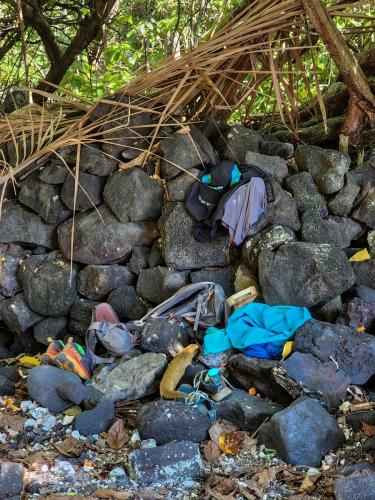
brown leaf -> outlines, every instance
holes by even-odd
[[[34,470],[38,470],[42,467],[41,466],[45,464],[49,466],[52,464],[57,455],[58,454],[54,452],[40,451],[41,452],[32,453],[27,456],[23,461],[25,463],[32,469]]]
[[[220,475],[213,474],[208,477],[206,488],[208,492],[211,496],[217,500],[234,500],[236,496],[232,496],[238,491],[238,486],[234,480]]]
[[[365,422],[361,421],[363,432],[367,437],[371,437],[375,435],[375,426],[370,425]]]
[[[62,442],[54,445],[55,447],[62,455],[70,457],[79,457],[81,454],[85,445],[83,441],[77,439],[70,435]]]
[[[318,473],[314,475],[306,475],[301,484],[300,489],[299,488],[300,493],[310,493],[314,490],[315,486],[315,483],[320,479],[321,475],[322,474]]]
[[[214,461],[220,457],[221,453],[217,445],[217,444],[212,441],[210,441],[204,446],[203,451],[204,455],[207,461]]]
[[[22,417],[18,415],[11,415],[7,413],[1,413],[0,416],[0,430],[10,430],[15,432],[19,432],[23,429],[24,425],[25,420],[26,422],[26,417]]]
[[[271,468],[266,468],[262,470],[253,475],[252,479],[256,481],[259,487],[263,490],[267,489],[270,485],[276,478],[276,473],[275,469]]]
[[[112,448],[118,450],[125,446],[123,445],[129,441],[130,437],[127,431],[125,430],[123,421],[121,419],[117,419],[115,423],[111,427],[108,432],[106,439],[107,444]]]
[[[131,492],[121,491],[117,491],[110,489],[98,489],[93,493],[94,497],[102,498],[106,499],[125,500],[129,499],[130,498],[135,494]]]
[[[218,440],[218,446],[221,451],[227,454],[236,455],[242,451],[245,447],[248,448],[254,447],[256,444],[256,440],[250,438],[249,434],[244,431],[233,431],[235,432],[225,433],[220,436]]]

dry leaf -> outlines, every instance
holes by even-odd
[[[106,439],[108,445],[112,448],[116,450],[120,449],[129,441],[130,437],[127,431],[125,430],[123,421],[121,419],[117,419],[115,423],[111,427],[108,432]]]
[[[210,441],[204,446],[203,451],[205,458],[209,461],[213,461],[219,458],[221,454],[217,444],[212,441]]]
[[[90,460],[84,460],[83,466],[86,467],[90,468],[94,468],[94,463]]]
[[[102,498],[106,499],[125,500],[129,499],[133,496],[133,492],[117,491],[109,489],[98,489],[93,493],[94,497]]]
[[[52,465],[54,460],[58,454],[54,452],[41,451],[39,452],[32,453],[25,457],[23,461],[24,463],[34,470],[40,470],[41,466],[45,464],[49,466]]]
[[[244,431],[233,431],[235,432],[225,433],[220,436],[218,442],[218,446],[221,451],[227,454],[236,455],[242,451],[245,447],[250,448],[256,446],[256,440],[250,438],[249,434]]]
[[[375,435],[375,426],[370,425],[365,422],[361,421],[363,432],[367,437],[371,437]]]
[[[306,475],[301,484],[300,489],[299,488],[300,493],[310,493],[314,490],[315,484],[319,479],[321,475],[322,474],[318,473],[314,475]]]
[[[82,412],[81,408],[78,406],[73,406],[63,411],[63,414],[69,416],[77,416],[81,414]]]
[[[83,441],[79,440],[70,435],[62,442],[54,445],[55,447],[62,455],[70,457],[79,457],[81,454],[85,445]]]
[[[23,429],[25,421],[26,421],[26,417],[22,417],[18,415],[12,415],[5,413],[1,413],[0,416],[0,430],[10,430],[15,432],[19,432]]]
[[[253,475],[252,480],[255,480],[260,488],[263,490],[267,489],[270,485],[276,478],[276,473],[275,469],[271,468],[266,468],[262,470]]]
[[[213,474],[208,477],[206,488],[207,492],[214,498],[217,500],[236,500],[234,494],[236,494],[238,490],[238,486],[234,480],[229,478],[218,475]]]

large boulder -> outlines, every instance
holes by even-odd
[[[355,283],[358,285],[363,285],[375,289],[375,254],[371,259],[366,261],[360,262],[353,262],[352,264],[355,275]]]
[[[68,313],[76,297],[77,265],[65,260],[59,252],[54,251],[49,254],[32,256],[22,262],[19,271],[19,276],[23,289],[25,299],[33,311],[46,316],[62,316]]]
[[[240,163],[244,163],[246,159],[246,154],[249,152],[259,152],[259,146],[263,139],[261,135],[256,131],[250,128],[248,128],[242,125],[237,124],[230,127],[228,131],[223,132],[218,145],[222,158],[232,160]]]
[[[259,152],[265,155],[273,156],[277,156],[287,160],[293,157],[294,152],[294,148],[293,144],[288,143],[279,141],[271,140],[266,140],[261,142],[259,146]]]
[[[282,304],[311,307],[328,302],[348,289],[354,284],[355,278],[352,268],[344,252],[336,247],[330,245],[299,242],[293,242],[281,246],[275,253],[266,249],[261,252],[259,259],[259,279],[264,299],[269,304]]]
[[[331,212],[336,215],[346,217],[350,214],[351,211],[357,196],[359,193],[361,188],[357,185],[352,183],[348,183],[342,188],[328,204]]]
[[[49,343],[48,338],[59,339],[63,338],[67,330],[68,318],[64,316],[61,317],[48,317],[34,325],[33,330],[35,339],[41,344],[48,345]]]
[[[314,210],[309,210],[302,215],[302,226],[301,230],[302,234],[302,240],[304,241],[323,244],[324,243],[334,245],[341,248],[345,248],[349,247],[352,240],[358,238],[362,232],[362,226],[350,218],[334,216],[330,216],[324,219],[320,215],[318,211]]]
[[[134,285],[136,276],[130,272],[126,266],[114,264],[115,265],[89,265],[80,271],[78,275],[77,289],[80,294],[89,299],[94,300],[101,300],[107,297],[110,292],[123,285]]]
[[[24,295],[20,293],[6,300],[0,301],[0,316],[8,328],[13,332],[18,334],[22,333],[44,318],[31,309],[26,302]]]
[[[17,463],[7,462],[3,461],[1,464],[0,481],[0,498],[3,499],[9,498],[10,499],[15,499],[20,498],[21,491],[23,488],[24,472],[25,472],[23,464]]]
[[[234,271],[232,266],[226,266],[217,268],[211,267],[198,270],[190,273],[190,278],[192,283],[196,283],[204,281],[208,281],[216,283],[222,286],[227,296],[231,296],[234,292]]]
[[[3,203],[2,209],[0,229],[0,243],[10,243],[17,242],[25,244],[37,245],[48,248],[52,248],[56,247],[55,229],[57,225],[44,222],[40,216],[27,209],[15,201],[11,200]]]
[[[71,212],[64,204],[61,199],[60,193],[61,189],[58,185],[48,184],[38,179],[36,175],[34,174],[21,181],[18,198],[20,202],[40,215],[46,223],[53,224],[59,223],[69,218]]]
[[[189,125],[161,140],[160,145],[160,149],[163,155],[161,163],[161,171],[163,178],[169,180],[177,176],[181,171],[186,170],[190,171],[195,168],[203,168],[208,165],[214,165],[217,161],[217,156],[211,144],[198,128],[193,125]]]
[[[371,500],[374,498],[375,482],[375,475],[373,471],[365,473],[354,473],[347,476],[336,479],[333,484],[333,489],[336,500]]]
[[[173,321],[166,318],[154,318],[150,317],[146,322],[142,331],[140,347],[146,351],[159,353],[163,353],[170,358],[173,352],[177,352],[182,348],[188,346],[189,340],[187,330],[182,327],[180,322]]]
[[[74,302],[70,311],[69,324],[69,331],[74,335],[83,338],[85,337],[85,334],[91,323],[92,318],[92,314],[93,308],[99,304],[99,302],[85,299],[81,298],[77,298]]]
[[[216,238],[211,242],[200,242],[194,239],[194,221],[186,211],[183,203],[167,203],[164,207],[161,219],[159,221],[159,226],[162,239],[162,252],[167,265],[172,268],[177,270],[196,269],[209,266],[226,266],[230,264],[231,258],[229,247],[229,235],[218,234]]]
[[[254,152],[246,152],[246,162],[257,165],[272,178],[281,184],[288,175],[288,169],[286,160],[280,157],[276,156],[269,156]]]
[[[106,180],[105,178],[80,171],[78,177],[78,186],[75,205],[74,206],[75,186],[76,181],[75,176],[78,172],[74,171],[74,176],[69,174],[66,178],[61,191],[61,197],[66,206],[72,210],[74,209],[80,211],[89,209],[102,203],[103,197],[103,190]]]
[[[161,183],[154,179],[150,178],[146,172],[139,168],[135,167],[116,172],[109,177],[104,190],[104,200],[121,222],[134,221],[141,221],[149,219],[157,219],[160,215],[164,200],[163,189]]]
[[[58,159],[52,159],[42,167],[39,173],[38,178],[42,181],[48,184],[56,185],[63,184],[68,174],[68,170],[62,161]]]
[[[151,269],[145,269],[140,272],[137,284],[137,293],[143,298],[153,303],[158,304],[170,297],[179,289],[188,284],[188,271],[177,271],[164,267],[159,266]]]
[[[113,308],[119,317],[121,321],[128,320],[137,320],[142,318],[147,313],[147,304],[137,295],[135,287],[130,285],[122,285],[111,292],[107,299],[107,301]]]
[[[23,249],[21,246],[13,244],[8,245],[6,244],[0,244],[0,294],[4,297],[8,297],[12,296],[21,290],[21,288],[17,276],[19,264],[30,252]]]
[[[320,191],[325,194],[333,194],[340,190],[344,185],[344,177],[350,166],[351,160],[349,155],[330,149],[324,149],[316,146],[306,145],[298,145],[296,149],[294,157],[299,169],[310,173],[318,186]]]
[[[183,172],[179,175],[167,183],[168,201],[175,202],[183,202],[185,199],[188,191],[193,183],[199,175],[199,169],[193,169],[188,172]]]
[[[139,276],[140,271],[148,267],[149,267],[148,256],[151,250],[147,247],[140,246],[134,248],[128,265],[129,270]]]
[[[303,172],[289,176],[286,180],[286,186],[292,193],[300,214],[310,210],[315,210],[323,217],[328,216],[328,210],[324,199],[319,192],[311,174],[307,172]]]
[[[75,229],[73,237],[73,258],[75,261],[87,264],[106,264],[118,262],[125,259],[130,256],[133,247],[143,245],[150,245],[158,235],[157,227],[155,223],[150,221],[146,222],[129,222],[121,223],[105,204],[96,209],[78,214],[75,219]],[[70,219],[59,226],[58,231],[59,241],[60,247],[65,256],[69,259],[71,258],[71,234],[73,221]]]
[[[344,435],[338,426],[335,420],[320,404],[317,400],[311,398],[303,397],[297,400],[287,408],[277,413],[260,429],[259,436],[260,441],[268,447],[276,449],[279,455],[284,461],[293,465],[301,465],[313,467],[319,466],[323,455],[332,450],[338,449],[345,441]]]
[[[327,323],[314,320],[310,320],[297,330],[294,341],[294,350],[304,353],[309,353],[322,361],[326,362],[334,360],[342,371],[349,377],[352,384],[364,384],[375,372],[375,337],[365,333],[359,333],[353,328],[344,325]]]
[[[204,441],[207,437],[208,431],[211,425],[210,421],[207,416],[200,415],[192,408],[184,403],[172,401],[156,400],[156,401],[143,405],[139,408],[137,418],[137,425],[141,439],[154,439],[157,445],[161,445],[175,441],[183,441],[185,440],[197,443]]]
[[[111,174],[117,167],[118,163],[115,159],[104,153],[100,149],[101,145],[97,143],[92,143],[81,145],[80,154],[80,164],[79,166],[80,172],[87,172],[94,175],[101,176],[106,176]],[[69,166],[74,167],[76,166],[77,152],[77,146],[72,145],[70,146],[66,146],[57,150]]]
[[[370,228],[375,229],[375,187],[371,188],[364,197],[359,206],[353,213],[352,216],[356,219],[366,224]]]
[[[90,410],[86,410],[76,417],[74,424],[74,429],[78,431],[81,435],[86,436],[97,434],[108,431],[108,430],[115,421],[115,411],[114,402],[107,400],[104,398],[97,406]]]

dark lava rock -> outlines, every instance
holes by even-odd
[[[288,177],[286,180],[286,187],[293,193],[293,197],[297,205],[299,213],[302,214],[309,210],[315,210],[323,217],[327,216],[328,212],[325,201],[319,192],[310,173],[302,172]]]
[[[68,174],[68,170],[61,160],[57,159],[51,159],[40,171],[38,177],[40,180],[48,184],[56,185],[63,184]]]
[[[121,321],[128,320],[137,320],[142,318],[147,313],[147,307],[145,303],[137,294],[134,286],[127,285],[123,285],[111,292],[107,299],[107,301],[114,309]]]
[[[285,243],[296,241],[295,233],[290,228],[276,225],[278,226],[270,226],[259,233],[246,239],[242,249],[243,257],[251,272],[256,274],[258,267],[258,259],[260,254],[263,249],[267,249],[271,251],[275,250]]]
[[[353,328],[343,325],[326,323],[314,320],[310,320],[297,330],[294,342],[294,350],[297,351],[311,354],[320,360],[328,362],[334,359],[342,371],[349,376],[352,384],[356,384],[363,385],[375,372],[375,337],[364,333],[359,333]]]
[[[107,206],[103,205],[98,208],[100,215],[94,210],[78,214],[75,219],[75,227],[73,255],[75,261],[87,264],[105,264],[117,262],[125,259],[130,256],[132,249],[136,246],[149,246],[158,235],[157,227],[155,223],[150,221],[146,222],[129,222],[121,223]],[[70,219],[58,227],[59,244],[65,256],[70,260],[71,254],[70,244],[71,240],[72,219]]]
[[[44,346],[43,346],[35,340],[33,332],[29,329],[21,333],[23,334],[14,336],[14,342],[11,344],[10,349],[13,357],[26,353],[32,356],[44,351]]]
[[[292,242],[281,246],[275,253],[265,249],[259,255],[259,279],[265,302],[269,304],[282,304],[311,307],[328,302],[349,288],[354,284],[355,276],[345,253],[340,249],[329,245],[300,242]]]
[[[115,421],[115,411],[114,402],[109,400],[103,399],[96,407],[90,410],[86,410],[76,417],[74,423],[74,429],[79,431],[80,435],[86,436],[108,431],[108,430]]]
[[[21,375],[19,369],[16,365],[12,365],[14,366],[1,366],[0,369],[0,375],[6,378],[10,381],[15,383],[19,381],[21,379]]]
[[[44,220],[46,222],[50,224],[56,224],[68,219],[71,213],[66,207],[62,201],[60,195],[60,187],[52,184],[48,184],[38,179],[36,175],[30,175],[20,183],[20,189],[18,197],[19,201],[24,205],[30,208],[40,215]]]
[[[80,298],[75,300],[70,311],[69,329],[73,335],[80,337],[84,337],[86,332],[90,325],[92,316],[92,311],[95,306],[99,304],[99,302]]]
[[[375,304],[375,289],[363,285],[359,285],[361,286],[356,287],[356,290],[358,297],[362,300],[372,304]]]
[[[259,153],[251,152],[246,152],[246,162],[257,165],[272,178],[278,182],[278,183],[282,184],[285,178],[289,175],[288,171],[287,162],[283,158],[276,156],[272,156],[264,155]]]
[[[185,440],[197,443],[204,441],[207,437],[208,429],[212,426],[208,417],[197,414],[195,410],[184,403],[172,401],[159,400],[143,405],[139,408],[137,418],[137,425],[141,439],[154,439],[159,446],[174,441],[183,441]]]
[[[108,176],[117,169],[118,161],[104,153],[100,149],[100,145],[92,142],[91,144],[81,145],[80,156],[80,172],[87,172],[94,175],[101,176]],[[69,166],[74,167],[76,166],[77,147],[72,145],[59,149],[59,153],[64,159]]]
[[[140,346],[143,350],[151,352],[163,353],[170,357],[173,352],[178,352],[182,347],[186,347],[188,345],[189,341],[187,330],[181,327],[180,323],[161,318],[154,318],[150,317],[146,322],[141,334],[141,342]]]
[[[165,263],[162,253],[159,240],[158,240],[153,243],[153,244],[148,255],[148,266],[151,268],[158,266],[162,266],[166,264]]]
[[[13,244],[8,245],[6,244],[0,244],[0,294],[5,297],[9,297],[12,296],[21,290],[21,288],[17,276],[19,264],[30,252],[17,245]]]
[[[337,318],[342,311],[343,307],[341,296],[337,296],[329,302],[324,305],[323,307],[316,311],[314,317],[319,320],[326,321],[331,323],[335,323]]]
[[[137,293],[143,298],[153,303],[158,304],[170,297],[178,290],[188,283],[188,271],[175,271],[166,267],[159,266],[151,269],[145,269],[140,272],[137,284]]]
[[[280,363],[280,367],[285,370],[286,374],[297,382],[302,390],[298,390],[296,394],[290,393],[294,397],[299,396],[306,389],[309,396],[315,396],[322,400],[325,407],[329,410],[333,410],[337,408],[346,395],[346,391],[351,382],[350,379],[343,370],[339,369],[334,361],[321,361],[308,353],[293,352],[286,360]],[[288,390],[287,386],[283,387]]]
[[[20,334],[44,318],[32,310],[31,310],[25,300],[24,294],[18,294],[10,298],[0,302],[0,316],[10,330],[15,333]]]
[[[298,167],[300,170],[307,171],[311,174],[320,191],[325,194],[330,194],[335,193],[343,187],[344,183],[344,177],[350,166],[351,160],[349,155],[330,149],[324,149],[316,146],[306,145],[298,145],[296,149],[294,157]]]
[[[371,426],[375,426],[375,411],[369,410],[362,411],[357,411],[346,415],[345,418],[347,424],[356,432],[363,430],[362,422]]]
[[[208,165],[214,165],[217,161],[217,156],[209,140],[202,134],[198,128],[193,125],[189,125],[189,132],[178,131],[161,140],[160,145],[160,149],[163,155],[161,163],[161,173],[164,179],[170,180],[182,172],[181,168],[189,171],[195,168],[203,168]]]
[[[86,210],[102,203],[103,198],[102,197],[103,190],[106,180],[105,178],[83,172],[79,172],[78,181],[79,182],[76,200],[75,210]],[[66,178],[61,193],[61,197],[66,206],[73,210],[74,208],[75,178],[73,175],[69,174]]]
[[[235,124],[226,131],[222,133],[222,137],[220,137],[218,146],[221,154],[221,158],[235,161],[240,163],[244,163],[248,152],[259,152],[259,146],[263,139],[261,134],[250,128],[244,127],[246,126]]]
[[[96,300],[101,300],[107,297],[110,292],[123,285],[134,285],[136,280],[134,274],[132,274],[126,266],[114,264],[115,265],[89,265],[87,266],[79,272],[78,277],[77,289],[80,294],[89,299]]]
[[[349,215],[351,211],[356,198],[360,191],[360,187],[355,184],[349,183],[342,188],[328,204],[331,212],[336,215],[345,217]]]
[[[110,176],[106,184],[104,191],[104,200],[121,222],[134,221],[141,221],[149,219],[157,219],[160,215],[164,199],[163,189],[161,183],[154,179],[150,178],[148,174],[139,168],[134,167],[128,169],[119,171]]]
[[[134,273],[138,275],[142,269],[149,267],[148,262],[148,255],[151,250],[147,247],[134,247],[131,258],[128,265],[129,270]]]
[[[13,356],[10,350],[3,346],[0,346],[0,359],[7,359]]]
[[[15,499],[21,498],[18,495],[20,494],[23,487],[24,471],[24,467],[21,463],[3,462],[1,463],[0,482],[0,499],[10,498]],[[16,497],[12,495],[17,495]]]
[[[40,343],[45,345],[49,345],[48,339],[49,337],[53,339],[61,339],[67,331],[68,318],[64,316],[60,317],[50,317],[43,320],[36,324],[33,329],[35,339]]]
[[[293,157],[294,152],[294,148],[293,144],[276,141],[267,141],[260,142],[259,152],[265,155],[273,156],[277,156],[287,160]]]
[[[375,482],[375,474],[367,475],[369,474],[361,475],[354,474],[342,478],[336,479],[333,484],[333,489],[336,500],[374,500]]]
[[[13,395],[15,391],[15,387],[12,381],[8,379],[8,378],[1,374],[0,375],[0,396],[8,396]]]
[[[311,398],[303,397],[297,400],[287,408],[277,413],[260,429],[259,436],[260,441],[268,447],[276,449],[280,457],[285,461],[293,465],[301,465],[313,467],[319,466],[322,456],[332,450],[338,449],[345,441],[344,435],[338,426],[335,420],[320,404],[317,400]]]
[[[34,311],[45,316],[62,316],[68,313],[76,297],[77,266],[64,259],[59,252],[54,251],[49,254],[31,256],[20,264],[19,277],[23,288],[25,300]]]
[[[353,262],[352,264],[355,275],[355,283],[358,285],[363,285],[375,289],[375,256],[373,256],[372,259],[366,261],[360,262]]]
[[[177,484],[185,481],[198,479],[202,473],[203,467],[200,455],[198,444],[187,441],[181,441],[176,443],[170,443],[162,446],[151,448],[139,449],[132,453],[130,459],[138,483],[143,486],[147,486],[155,484]]]
[[[266,417],[270,417],[276,413],[279,409],[276,405],[269,403],[265,400],[255,396],[251,396],[245,391],[238,389],[233,389],[231,395],[223,400],[215,403],[217,414],[217,418],[227,420],[233,423],[242,430],[253,432],[263,423]]]
[[[375,186],[367,193],[361,202],[358,208],[353,212],[352,217],[366,224],[369,228],[375,229]]]
[[[190,170],[191,175],[188,173],[183,172],[179,175],[167,183],[168,201],[175,202],[181,202],[185,200],[187,193],[195,179],[193,176],[198,177],[199,173],[199,169],[194,169]]]
[[[3,202],[0,229],[0,243],[10,243],[17,242],[27,244],[38,245],[43,247],[52,248],[56,247],[55,229],[56,225],[45,223],[40,216],[25,208],[14,200]]]
[[[334,245],[343,248],[349,247],[352,240],[357,238],[362,232],[362,226],[349,218],[333,216],[323,219],[320,215],[318,211],[310,210],[304,213],[302,217],[302,226],[301,230],[302,234],[302,240],[305,241],[315,243],[324,243]]]
[[[289,404],[292,398],[277,384],[272,375],[273,368],[277,367],[279,362],[275,360],[248,357],[242,354],[235,354],[229,358],[227,368],[231,381],[242,388],[247,392],[251,387],[255,387],[256,391],[263,397],[276,401],[282,404]]]
[[[347,315],[349,319],[349,326],[355,328],[364,327],[367,333],[375,333],[375,305],[355,297],[347,304]]]
[[[218,234],[212,242],[200,242],[195,240],[193,231],[195,223],[185,209],[183,203],[168,203],[164,206],[161,219],[159,221],[159,226],[162,239],[162,252],[165,260],[168,267],[179,270],[190,269],[199,269],[203,267],[214,266],[226,266],[230,264],[231,258],[229,247],[229,234],[224,235]]]
[[[86,389],[79,377],[73,373],[53,366],[45,365],[33,367],[28,373],[27,387],[30,398],[36,401],[42,406],[46,407],[51,413],[60,413],[72,405],[80,405],[86,396]]]
[[[226,266],[228,267],[216,268],[207,268],[196,271],[190,273],[190,278],[192,283],[196,283],[204,281],[208,281],[216,283],[222,286],[227,296],[231,296],[234,292],[234,272],[232,266]]]

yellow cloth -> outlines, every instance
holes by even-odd
[[[292,341],[287,341],[284,345],[282,353],[282,359],[284,359],[291,354],[291,353],[293,349],[294,342]]]
[[[365,248],[355,253],[349,260],[349,261],[354,262],[359,262],[369,260],[371,257],[367,249],[368,248]]]

